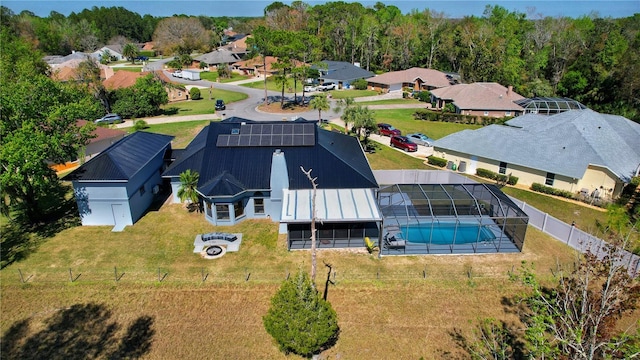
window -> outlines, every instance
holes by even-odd
[[[235,218],[238,218],[244,215],[244,207],[242,201],[237,201],[239,202],[234,203],[234,214]]]
[[[209,217],[212,217],[212,206],[210,202],[206,201],[205,204],[206,215]]]
[[[144,195],[146,191],[144,185],[140,187],[139,191],[141,196],[143,196]]]
[[[255,214],[263,214],[265,213],[264,204],[264,199],[260,198],[258,199],[254,199],[254,210]]]
[[[547,173],[546,176],[545,185],[549,186],[553,186],[555,177],[555,174],[553,173]]]
[[[506,111],[505,114],[505,116],[511,116],[511,111]]]
[[[506,174],[507,165],[508,164],[504,162],[500,162],[499,169],[499,173],[502,174]]]
[[[229,206],[228,204],[216,204],[216,211],[217,219],[220,220],[228,220],[230,219]]]

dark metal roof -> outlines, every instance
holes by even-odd
[[[326,60],[322,62],[327,65],[327,69],[318,68],[323,74],[322,78],[334,80],[345,81],[352,81],[358,79],[370,78],[375,75],[373,72],[366,70],[347,62],[337,61],[330,61]]]
[[[285,155],[289,177],[289,188],[293,190],[311,188],[311,184],[300,168],[313,169],[312,175],[318,177],[317,181],[319,188],[377,188],[378,185],[357,139],[347,135],[331,132],[314,127],[316,133],[314,146],[290,146],[286,147],[272,146],[220,147],[216,146],[218,136],[231,134],[233,129],[239,127],[241,123],[257,123],[243,118],[232,118],[219,122],[212,122],[199,133],[180,156],[164,173],[163,177],[177,177],[188,168],[199,173],[198,191],[207,196],[231,196],[245,190],[270,190],[270,183],[272,156],[276,149],[280,149]],[[298,122],[307,121],[299,118]],[[282,122],[270,122],[277,124]]]
[[[65,177],[64,180],[75,181],[125,181],[133,177],[148,162],[160,152],[164,151],[170,144],[173,136],[138,131],[121,139],[81,166]]]

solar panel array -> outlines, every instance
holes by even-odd
[[[219,135],[216,143],[217,147],[243,147],[256,146],[271,147],[275,146],[279,147],[292,146],[311,146],[315,145],[315,123],[286,123],[278,124],[270,123],[268,124],[241,124],[239,134],[232,134],[223,134]]]

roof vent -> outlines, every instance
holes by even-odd
[[[281,153],[281,149],[275,149],[275,154],[280,154]]]

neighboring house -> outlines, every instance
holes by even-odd
[[[51,65],[51,78],[60,81],[76,81],[80,78],[77,69],[79,64],[87,60],[91,56],[87,54],[82,54],[82,56],[66,60],[62,62]],[[109,78],[114,75],[114,70],[110,67],[102,64],[98,64],[100,71],[100,78],[104,80]]]
[[[117,61],[126,60],[123,54],[122,54],[124,46],[119,44],[113,44],[109,45],[106,45],[97,50],[92,53],[95,56],[99,59],[101,59],[103,54],[107,50],[111,57],[116,59]]]
[[[239,37],[237,36],[233,37],[234,40],[229,42],[221,48],[223,48],[232,52],[236,54],[242,59],[248,52],[246,41],[250,36],[243,36]]]
[[[97,126],[95,130],[91,133],[94,137],[89,140],[89,144],[86,145],[84,153],[85,161],[95,156],[109,147],[126,136],[126,132],[121,130],[108,128],[107,127]],[[89,122],[85,120],[78,120],[76,123],[78,127],[84,126]]]
[[[511,120],[504,125],[492,125],[475,130],[464,130],[445,137],[434,142],[435,155],[446,159],[457,166],[458,171],[474,175],[479,167],[503,174],[519,177],[518,184],[529,186],[534,182],[575,193],[592,194],[607,198],[616,198],[621,192],[623,187],[633,176],[637,176],[640,166],[640,125],[620,116],[603,114],[588,110],[573,110],[549,116],[527,114]]]
[[[238,54],[224,48],[219,48],[208,53],[195,57],[194,60],[200,63],[205,63],[209,67],[216,67],[222,64],[229,65],[237,62],[241,60],[241,56]]]
[[[126,88],[135,85],[137,79],[145,76],[149,74],[149,72],[141,72],[117,71],[112,77],[104,81],[103,83],[105,87],[110,90],[114,90],[122,88]],[[165,75],[163,71],[159,70],[154,72],[154,75],[158,77],[165,85],[164,87],[168,94],[169,102],[187,100],[189,94],[183,84],[175,84]]]
[[[337,61],[331,61],[326,60],[322,61],[323,65],[319,66],[312,66],[320,71],[320,82],[332,82],[338,85],[338,88],[346,88],[354,81],[360,79],[366,79],[371,77],[375,74],[356,65],[347,62]]]
[[[526,98],[514,92],[511,86],[505,87],[497,83],[491,82],[479,82],[468,84],[458,84],[446,87],[431,90],[432,102],[435,102],[435,108],[439,109],[443,109],[447,103],[452,103],[455,107],[456,113],[468,115],[496,117],[515,116],[521,115],[525,109],[515,102]]]
[[[88,57],[93,57],[93,53],[89,53],[79,52],[74,51],[70,54],[65,56],[57,55],[51,55],[43,57],[43,60],[53,69],[64,64],[65,63],[71,60],[85,61]]]
[[[232,70],[243,75],[248,75],[259,76],[263,75],[270,76],[280,71],[274,68],[274,64],[278,62],[278,58],[271,56],[266,56],[264,62],[262,56],[258,56],[251,59],[235,62],[237,63],[232,64]],[[298,67],[302,66],[305,64],[298,61],[294,61],[294,65]],[[265,69],[265,62],[266,64],[266,72]]]
[[[125,131],[98,126],[91,133],[92,137],[84,149],[83,154],[79,154],[80,159],[73,159],[63,164],[52,165],[52,168],[58,172],[70,169],[78,166],[101,152],[127,135]],[[84,120],[77,120],[75,125],[79,128],[87,125],[88,121]]]
[[[72,182],[81,219],[83,225],[109,225],[114,226],[113,231],[121,231],[126,225],[131,225],[141,218],[156,197],[162,183],[161,173],[165,166],[171,151],[171,136],[138,131],[118,141],[68,175],[64,179]]]
[[[406,70],[390,72],[375,76],[367,79],[369,89],[384,92],[400,91],[404,88],[410,88],[415,91],[422,91],[445,87],[456,84],[458,82],[453,75],[432,69],[420,68],[415,67]]]
[[[320,239],[338,247],[364,246],[363,237],[378,238],[378,222],[382,220],[376,205],[374,190],[379,187],[357,138],[320,129],[315,122],[302,120],[291,122],[256,122],[239,118],[230,118],[220,122],[212,122],[200,132],[164,173],[163,177],[171,179],[174,201],[178,202],[177,193],[180,186],[179,175],[188,169],[199,174],[198,192],[202,200],[205,219],[215,225],[233,225],[245,219],[270,219],[275,222],[280,222],[280,233],[289,233],[289,248],[304,248],[310,246],[309,236],[311,219],[310,215],[311,183],[301,169],[312,170],[311,175],[317,179],[318,191],[316,204]]]

